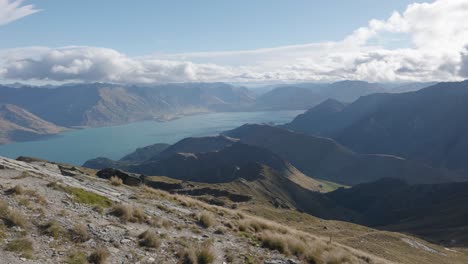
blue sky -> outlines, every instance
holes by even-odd
[[[301,0],[239,0],[235,1],[207,0],[135,1],[109,0],[0,0],[0,83],[15,82],[40,83],[91,82],[107,82],[131,84],[145,84],[175,82],[213,82],[218,81],[238,83],[307,82],[327,82],[343,80],[360,80],[380,82],[456,81],[468,78],[468,0],[422,0],[418,3],[413,0],[333,0],[323,1]]]
[[[159,52],[180,52],[254,49],[323,41],[339,41],[358,27],[365,26],[371,18],[386,19],[394,10],[401,11],[412,1],[408,0],[379,1],[373,0],[356,0],[352,1],[336,0],[325,1],[297,0],[284,1],[274,0],[263,0],[249,1],[243,0],[229,1],[211,0],[193,1],[173,0],[169,1],[149,0],[127,1],[121,0],[66,0],[30,0],[25,3],[32,4],[42,11],[19,20],[0,28],[0,49],[30,46],[41,46],[56,47],[72,45],[95,46],[112,48],[129,55],[142,55]]]

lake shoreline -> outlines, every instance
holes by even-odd
[[[270,123],[279,124],[289,122],[304,110],[299,111],[230,112],[216,112],[179,117],[168,121],[162,121],[149,120],[120,125],[69,130],[45,139],[23,142],[17,142],[4,145],[0,145],[0,156],[15,158],[19,156],[30,156],[47,160],[78,165],[89,159],[101,156],[118,159],[127,154],[132,152],[137,148],[159,143],[165,143],[172,144],[183,138],[188,137],[215,135],[227,130],[235,128],[246,123]]]

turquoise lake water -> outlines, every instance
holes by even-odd
[[[276,124],[280,124],[288,122],[304,111],[270,111],[266,112],[249,112],[215,113],[191,116],[186,117],[166,122],[147,121],[118,126],[84,129],[65,132],[53,137],[44,140],[16,143],[0,146],[0,156],[15,158],[21,155],[35,157],[53,161],[79,165],[83,164],[86,160],[100,156],[114,159],[118,159],[140,147],[158,143],[174,143],[186,137],[192,137],[214,135],[226,130],[232,129],[246,123],[263,123],[272,122]]]

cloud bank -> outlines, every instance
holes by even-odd
[[[36,9],[33,5],[23,5],[23,0],[0,0],[0,26],[5,25],[19,19],[24,17],[35,13],[39,11],[40,10]]]
[[[77,46],[56,48],[34,47],[0,51],[0,78],[5,80],[28,81],[54,81],[65,82],[69,81],[135,83],[183,82],[198,81],[208,82],[213,81],[251,82],[272,81],[334,81],[348,79],[382,82],[403,81],[439,81],[460,80],[468,77],[468,23],[464,23],[468,15],[468,2],[464,0],[440,0],[430,3],[417,3],[409,5],[403,13],[395,12],[386,20],[370,20],[367,26],[357,29],[340,41],[241,51],[188,53],[151,55],[142,57],[130,57],[117,51],[106,48]]]

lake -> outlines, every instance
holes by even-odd
[[[90,128],[80,130],[68,131],[47,139],[36,141],[14,143],[0,146],[0,156],[15,158],[21,155],[35,157],[53,161],[79,165],[83,164],[86,160],[97,157],[107,157],[113,159],[119,159],[137,148],[157,143],[174,143],[186,137],[193,137],[215,135],[221,132],[237,127],[246,123],[269,123],[282,124],[290,121],[296,116],[305,111],[270,111],[266,112],[245,112],[213,113],[190,116],[166,122],[148,121],[110,127]]]

